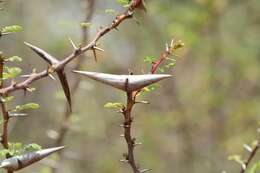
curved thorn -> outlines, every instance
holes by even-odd
[[[65,95],[68,103],[69,105],[70,111],[72,110],[71,101],[71,96],[68,82],[66,76],[65,72],[64,74],[64,69],[60,69],[62,70],[57,71],[58,76],[60,81]]]

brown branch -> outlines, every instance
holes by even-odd
[[[136,145],[136,139],[131,136],[131,130],[133,119],[131,113],[133,106],[137,103],[147,103],[145,102],[136,102],[136,98],[137,96],[141,91],[140,89],[139,91],[131,92],[132,93],[127,93],[127,103],[126,107],[122,110],[122,112],[124,116],[124,125],[123,123],[124,131],[124,137],[127,143],[128,151],[128,152],[125,156],[125,161],[129,163],[134,173],[140,173],[144,172],[149,171],[148,169],[144,170],[140,170],[137,165],[135,161],[134,153],[134,149]],[[152,74],[156,73],[156,72],[160,65],[172,55],[174,51],[184,46],[184,44],[180,41],[174,42],[176,41],[172,40],[170,45],[166,44],[166,48],[164,52],[162,52],[160,58],[154,62],[153,63],[150,72]],[[126,81],[126,88],[128,85],[128,81]]]
[[[168,51],[163,51],[165,52],[162,52],[159,58],[159,59],[152,63],[152,66],[150,72],[152,74],[156,73],[156,72],[161,64],[172,54]]]
[[[84,48],[83,46],[82,50],[84,51],[84,49],[89,50],[93,50],[93,52],[95,53],[96,48],[95,47],[98,40],[104,35],[110,31],[117,28],[124,20],[132,17],[132,13],[135,8],[133,5],[130,11],[130,7],[123,15],[118,15],[112,23],[110,27],[107,27],[100,30],[94,38],[94,40],[88,45]],[[66,107],[64,111],[63,122],[59,130],[58,131],[58,136],[55,142],[55,146],[58,146],[63,145],[65,137],[69,130],[69,120],[71,116],[71,111]],[[94,11],[95,0],[86,0],[86,16],[84,22],[89,22],[91,19],[93,15]],[[73,69],[77,69],[76,70],[80,69],[81,64],[83,64],[84,56],[84,54],[77,53],[81,56],[77,59],[76,59],[75,63],[71,64]],[[71,93],[72,97],[74,96],[79,87],[79,83],[80,81],[78,76],[73,84],[72,83],[71,89]],[[84,45],[87,43],[88,37],[87,27],[82,27],[82,44]],[[64,63],[65,64],[74,56],[72,55],[71,55],[67,58],[65,58]],[[59,159],[61,160],[63,159],[63,155],[62,151],[60,152],[59,153]],[[53,168],[52,171],[53,173],[57,172],[57,168]],[[95,59],[97,57],[94,53]],[[87,49],[85,48],[88,47]],[[81,50],[76,50],[79,51]]]
[[[135,138],[132,137],[131,133],[131,129],[133,120],[132,113],[132,109],[135,103],[135,97],[133,96],[133,92],[128,92],[127,95],[127,104],[125,108],[123,109],[122,113],[124,116],[124,125],[123,123],[124,131],[124,137],[127,144],[128,151],[126,155],[124,155],[125,159],[126,162],[129,163],[134,173],[140,173],[140,171],[135,161],[134,150],[134,149],[136,145],[135,141],[136,142]],[[128,81],[126,81],[126,87],[128,87]]]
[[[48,76],[49,73],[51,73],[55,72],[60,69],[63,68],[70,62],[76,58],[80,55],[89,50],[91,50],[96,49],[96,45],[97,43],[102,37],[118,27],[121,23],[127,19],[132,18],[135,9],[142,5],[142,0],[133,0],[130,5],[128,9],[122,14],[116,16],[111,25],[106,27],[99,30],[93,40],[88,44],[84,46],[84,45],[76,49],[68,56],[61,61],[56,65],[51,68],[51,70],[45,70],[41,72],[33,74],[27,79],[26,80],[19,83],[12,84],[9,86],[0,89],[0,94],[4,94],[4,95],[14,91],[23,89],[24,90],[29,87],[29,85],[35,81],[43,78]]]
[[[124,130],[124,137],[127,144],[128,151],[125,155],[124,154],[125,160],[121,160],[124,162],[128,162],[131,167],[134,173],[139,173],[144,172],[149,170],[147,170],[141,171],[137,165],[137,164],[135,160],[134,149],[136,145],[136,139],[132,137],[131,131],[133,120],[132,113],[132,109],[136,102],[136,99],[137,95],[142,91],[140,90],[138,91],[127,93],[127,104],[123,110],[121,111],[124,116],[124,122],[123,126]],[[175,45],[173,41],[172,41],[170,46],[166,45],[166,50],[162,53],[160,57],[157,61],[153,62],[153,64],[151,68],[150,73],[154,74],[161,64],[172,54],[174,45]],[[128,81],[126,81],[126,89],[128,86]]]
[[[4,100],[0,100],[0,106],[2,111],[2,115],[3,119],[2,128],[1,143],[4,149],[8,149],[9,148],[8,143],[8,127],[9,117],[10,119],[9,115],[9,112],[7,111],[6,104],[2,101]],[[2,88],[4,84],[3,80],[3,76],[4,62],[3,57],[0,56],[0,81],[1,79],[0,84],[0,88]],[[6,158],[8,158],[11,156],[8,154],[6,154]],[[13,173],[13,171],[11,171],[7,170],[7,173]],[[6,95],[1,94],[0,96],[3,97]]]
[[[249,156],[247,160],[245,161],[244,166],[241,167],[240,173],[245,173],[249,165],[253,159],[256,155],[256,154],[260,147],[260,141],[257,141],[257,142],[252,151],[251,151]]]

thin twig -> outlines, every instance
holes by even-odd
[[[167,60],[172,54],[173,56],[174,51],[184,46],[184,43],[180,40],[176,42],[172,39],[170,44],[166,44],[166,48],[165,49],[161,54],[160,56],[156,61],[152,62],[152,65],[149,73],[153,74],[157,73],[156,72],[166,59]],[[139,90],[139,91],[134,92],[134,97],[135,97],[143,90]]]
[[[112,22],[111,26],[100,30],[95,37],[93,41],[92,41],[84,48],[75,49],[75,55],[77,51],[77,54],[81,56],[76,60],[74,64],[72,64],[72,68],[77,70],[78,69],[79,69],[84,59],[84,53],[83,55],[84,50],[93,50],[94,53],[96,49],[97,50],[103,50],[96,46],[97,41],[105,34],[119,26],[120,23],[124,20],[132,17],[133,10],[135,9],[136,5],[134,6],[132,5],[133,8],[130,11],[130,8],[123,14],[116,17],[116,19]],[[62,125],[58,131],[58,136],[54,144],[58,146],[63,145],[65,137],[69,129],[69,120],[71,116],[71,114],[70,110],[66,107],[64,112],[63,121]],[[94,10],[95,1],[93,0],[86,0],[86,11],[87,13],[84,22],[89,22],[93,16]],[[72,83],[71,90],[71,94],[73,98],[79,86],[79,82],[81,81],[77,77],[73,85]],[[87,29],[86,27],[82,27],[82,43],[84,46],[87,42],[88,38]],[[70,57],[66,58],[65,57],[64,64],[66,64],[70,59],[74,57],[71,55]],[[59,154],[59,159],[62,160],[63,158],[63,154],[61,151]],[[52,171],[53,173],[57,172],[57,168],[53,168]],[[75,48],[75,44],[71,41],[74,48]],[[82,53],[79,51],[82,50]],[[96,55],[94,55],[95,57],[96,59]]]
[[[111,25],[104,28],[101,28],[97,33],[93,40],[88,44],[84,46],[84,45],[75,50],[68,56],[61,61],[56,65],[49,70],[45,70],[41,72],[30,75],[27,79],[21,82],[12,84],[11,85],[4,88],[0,89],[0,94],[7,94],[14,91],[19,90],[24,90],[29,87],[30,84],[37,80],[47,77],[49,73],[53,73],[60,69],[64,67],[70,62],[76,58],[80,55],[86,52],[86,51],[95,49],[98,41],[105,35],[109,33],[111,31],[117,28],[121,23],[127,19],[132,18],[135,9],[142,5],[142,0],[133,0],[130,5],[128,9],[122,14],[116,16]]]
[[[153,74],[157,71],[160,65],[166,60],[167,60],[168,57],[172,55],[174,51],[184,46],[184,45],[180,40],[176,42],[173,39],[170,44],[166,44],[166,48],[165,49],[161,54],[159,58],[154,62],[153,61],[152,66],[150,72],[152,74]]]
[[[249,157],[248,158],[244,163],[244,168],[242,165],[240,172],[241,173],[245,173],[249,165],[253,159],[256,155],[256,154],[260,147],[260,141],[257,141],[256,145],[254,147],[250,153]]]

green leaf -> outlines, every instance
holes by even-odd
[[[254,164],[250,170],[249,173],[258,173],[260,170],[260,162],[258,162]]]
[[[27,153],[28,152],[38,151],[42,149],[43,148],[39,145],[35,143],[30,144],[26,145],[25,144],[24,149]]]
[[[7,33],[11,33],[18,32],[22,31],[22,27],[18,25],[14,25],[10,26],[7,26],[1,29],[1,32]]]
[[[144,62],[152,63],[157,59],[155,57],[151,56],[147,56],[144,58]]]
[[[116,109],[123,109],[124,107],[125,106],[121,103],[116,103],[108,102],[110,103],[106,103],[104,106],[105,108]]]
[[[18,67],[6,67],[5,65],[5,72],[3,72],[3,78],[4,80],[17,77],[22,71],[22,69]]]
[[[81,22],[80,25],[82,28],[88,28],[92,26],[92,23],[86,22]]]
[[[172,58],[168,58],[170,57],[166,58],[168,60],[174,62],[176,62],[176,60]]]
[[[8,143],[8,148],[9,146],[8,153],[12,156],[14,156],[22,154],[23,150],[23,144],[21,143]]]
[[[241,156],[242,155],[232,155],[228,157],[228,160],[235,161],[242,161]]]
[[[17,149],[21,149],[23,145],[21,144],[23,143],[14,143],[13,146],[13,148]]]
[[[32,92],[36,91],[36,88],[32,87],[28,87],[27,89],[26,87],[27,91]]]
[[[14,98],[14,96],[10,96],[6,97],[1,97],[1,101],[5,103],[8,102],[12,101]]]
[[[28,104],[21,105],[17,105],[14,111],[18,111],[18,112],[23,110],[32,109],[38,109],[40,107],[39,104],[33,103],[26,103]]]
[[[160,86],[157,84],[152,84],[154,85],[150,85],[142,89],[143,92],[150,92],[155,90]]]
[[[40,171],[39,173],[51,173],[52,171],[50,167],[43,167]]]
[[[124,7],[128,7],[131,1],[132,0],[117,0],[117,4],[118,3]]]
[[[12,62],[22,62],[22,58],[18,56],[13,56],[8,58],[5,60]]]
[[[163,73],[165,72],[164,68],[160,67],[158,70]]]
[[[175,62],[170,62],[172,63],[167,64],[165,67],[169,68],[173,68],[176,64]]]
[[[2,149],[1,151],[0,149],[0,157],[5,157],[9,152],[10,151],[6,149]]]
[[[106,9],[105,12],[106,14],[113,15],[116,13],[114,9]]]
[[[246,166],[240,155],[232,155],[228,157],[229,160],[234,161],[240,164],[243,169],[246,169]]]

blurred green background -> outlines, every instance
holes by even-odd
[[[85,62],[82,66],[82,70],[121,74],[127,74],[129,69],[136,74],[140,74],[149,70],[149,65],[143,62],[144,56],[152,56],[159,57],[160,53],[164,48],[165,42],[174,38],[183,40],[185,48],[178,52],[177,65],[174,69],[169,71],[175,77],[161,83],[161,87],[139,99],[144,99],[150,101],[150,105],[137,105],[134,110],[135,118],[133,135],[144,144],[136,149],[136,157],[142,168],[151,168],[153,173],[199,173],[203,172],[212,173],[219,173],[225,170],[229,173],[239,172],[240,166],[234,162],[228,161],[228,156],[237,153],[247,154],[242,147],[244,143],[251,143],[257,136],[256,131],[259,119],[260,104],[260,0],[147,0],[147,14],[140,11],[134,16],[140,25],[133,20],[128,20],[119,27],[119,31],[114,31],[100,40],[101,47],[105,49],[105,53],[98,53],[98,63],[95,63],[91,53],[87,53]],[[64,143],[67,147],[60,171],[64,173],[81,172],[117,173],[121,172],[131,172],[129,165],[123,165],[119,161],[126,150],[125,142],[120,136],[123,130],[119,127],[123,118],[118,114],[103,107],[106,102],[125,102],[124,93],[91,80],[83,78],[73,103],[74,111],[71,120],[71,128]],[[0,12],[2,26],[16,24],[23,26],[24,31],[1,39],[0,45],[3,52],[7,55],[19,55],[24,59],[22,66],[25,74],[30,72],[34,68],[42,70],[48,66],[22,43],[26,41],[38,46],[60,59],[68,55],[72,50],[68,37],[72,38],[76,43],[80,43],[81,37],[81,31],[79,23],[84,19],[85,13],[80,0],[8,0],[1,6],[5,9]],[[46,78],[33,84],[37,89],[34,93],[24,97],[22,92],[16,92],[17,103],[36,102],[41,105],[40,109],[31,112],[29,117],[10,121],[10,142],[37,143],[45,147],[54,145],[55,132],[60,126],[64,108],[66,104],[59,83]],[[91,40],[99,27],[110,23],[115,16],[104,13],[106,9],[114,9],[117,13],[125,10],[114,0],[96,0],[94,16],[89,31]],[[46,161],[20,172],[34,172],[49,173]],[[66,70],[71,82],[76,75],[70,73],[71,69],[69,66]]]

